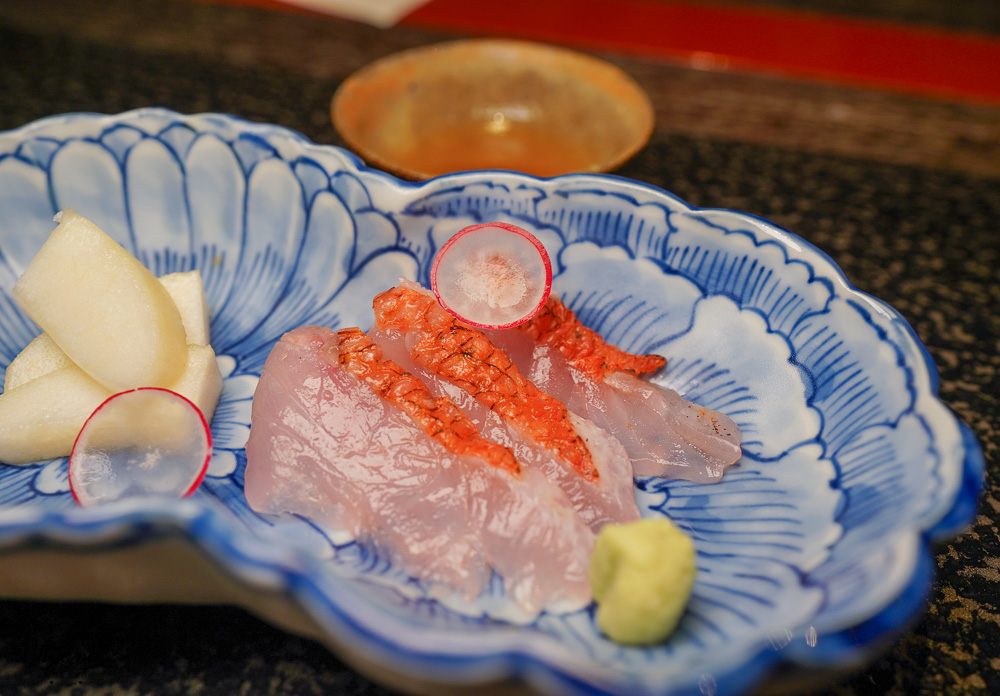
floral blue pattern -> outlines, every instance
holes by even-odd
[[[215,450],[205,484],[192,500],[76,510],[67,489],[65,459],[0,469],[0,549],[138,542],[164,528],[175,529],[240,584],[285,596],[309,615],[335,644],[359,644],[369,659],[428,681],[474,685],[510,676],[525,679],[544,692],[702,694],[748,691],[775,666],[836,668],[899,632],[919,611],[931,581],[930,544],[953,535],[971,520],[982,483],[982,453],[970,433],[937,398],[935,368],[911,329],[890,307],[853,289],[830,259],[801,239],[761,219],[731,211],[694,209],[661,190],[611,176],[574,175],[542,180],[510,173],[477,171],[410,185],[368,168],[343,150],[313,144],[291,131],[220,115],[184,116],[159,108],[108,116],[80,114],[52,117],[0,136],[0,366],[5,366],[38,331],[12,301],[9,289],[53,228],[52,216],[65,206],[91,218],[158,274],[199,268],[212,310],[212,340],[225,375],[222,398],[212,426]],[[424,586],[343,534],[298,518],[261,516],[248,509],[242,487],[251,398],[265,358],[283,332],[303,324],[370,326],[370,298],[403,276],[427,283],[431,258],[448,236],[470,224],[498,219],[518,224],[539,237],[554,260],[554,288],[585,322],[625,349],[664,354],[670,367],[656,380],[733,417],[744,432],[744,457],[715,485],[641,477],[635,493],[644,515],[669,515],[696,539],[699,573],[691,604],[676,634],[660,647],[622,648],[600,637],[590,611],[525,617],[510,608],[498,583],[472,603]]]

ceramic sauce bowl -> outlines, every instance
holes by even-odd
[[[646,144],[655,122],[650,101],[639,85],[619,68],[579,52],[526,41],[479,39],[450,42],[406,51],[378,60],[349,77],[335,93],[331,110],[334,124],[348,146],[369,163],[408,179],[420,180],[455,171],[494,169],[514,170],[544,177],[576,172],[601,172],[615,169]]]

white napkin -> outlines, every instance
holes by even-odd
[[[285,3],[370,24],[382,28],[393,26],[398,20],[420,5],[424,4],[430,0],[281,0]]]

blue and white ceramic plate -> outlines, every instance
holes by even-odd
[[[830,259],[795,235],[748,214],[694,209],[659,189],[610,176],[574,175],[544,180],[509,173],[473,172],[410,185],[368,168],[343,150],[313,144],[289,130],[218,115],[188,116],[154,108],[114,116],[72,115],[49,118],[0,135],[0,366],[5,366],[38,332],[10,299],[11,286],[50,232],[54,213],[68,206],[95,221],[158,274],[200,268],[212,310],[212,339],[226,379],[212,429],[216,448],[205,484],[193,498],[175,503],[137,501],[77,510],[68,491],[65,459],[0,469],[0,591],[6,596],[236,602],[279,624],[323,640],[358,668],[395,685],[426,690],[524,680],[543,693],[729,694],[747,691],[775,672],[807,674],[848,666],[898,634],[921,610],[932,576],[931,544],[955,534],[972,519],[982,479],[982,455],[971,434],[937,398],[935,367],[906,322],[893,309],[853,288]],[[634,489],[644,515],[668,515],[695,537],[699,571],[691,604],[674,637],[656,648],[622,648],[600,637],[589,611],[524,617],[510,611],[499,588],[471,603],[437,595],[346,536],[296,517],[263,517],[248,509],[242,487],[251,398],[263,361],[282,332],[303,324],[370,326],[372,296],[404,276],[427,283],[431,258],[448,236],[472,223],[501,220],[523,226],[542,240],[554,261],[554,288],[585,322],[625,349],[665,354],[669,367],[659,381],[734,417],[744,433],[744,458],[716,485],[639,478]]]

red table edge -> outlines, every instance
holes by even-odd
[[[501,4],[470,0],[431,0],[400,19],[400,25],[466,35],[501,36],[549,42],[588,50],[655,59],[701,68],[776,75],[948,100],[1000,106],[1000,39],[989,35],[804,11],[720,3],[704,4],[670,0],[505,0]],[[277,0],[213,0],[236,4],[317,14]]]

